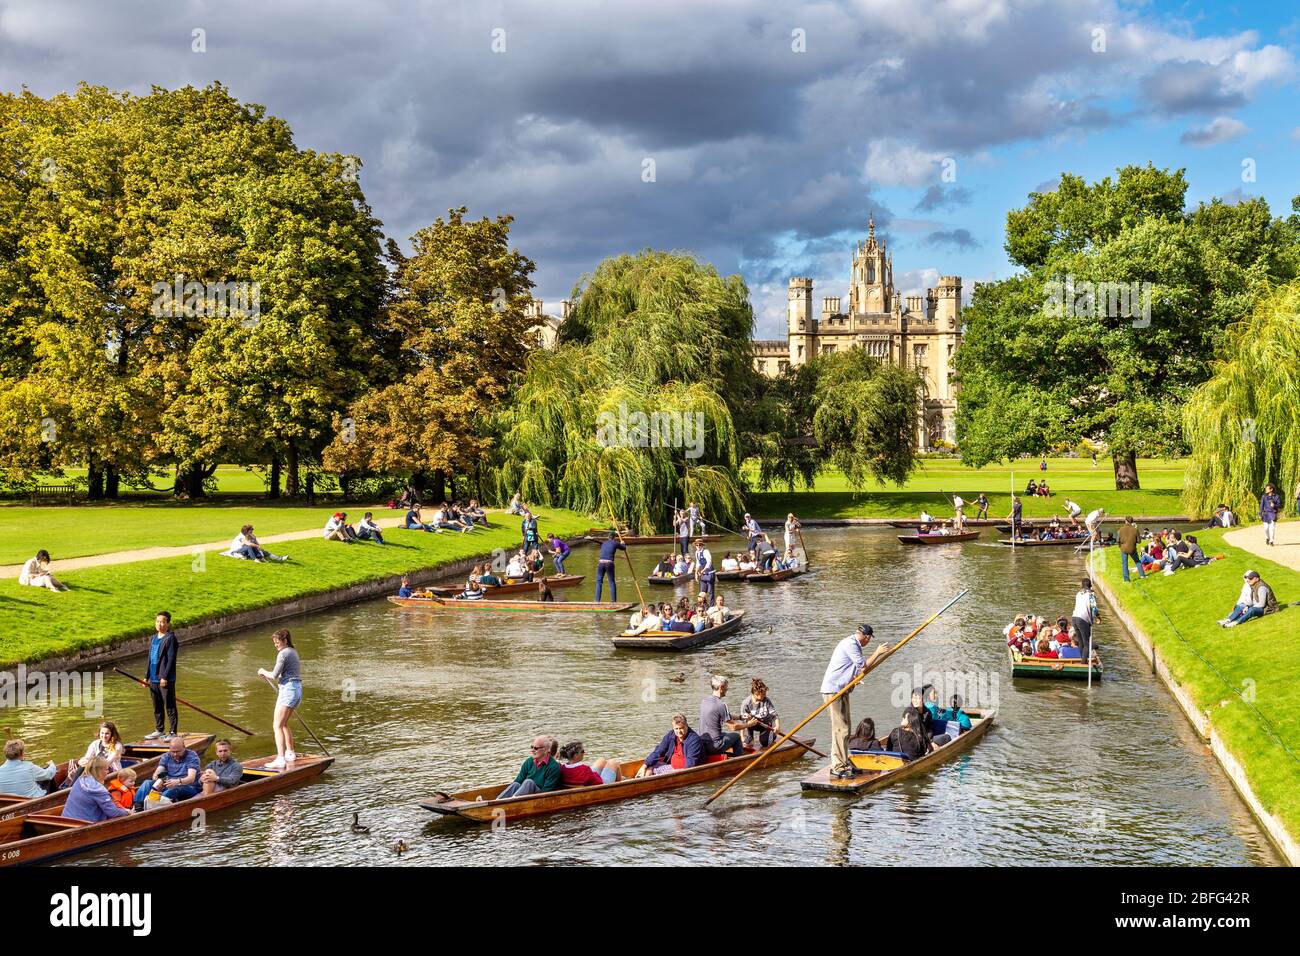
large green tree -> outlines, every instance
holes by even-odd
[[[527,499],[615,517],[642,531],[666,525],[673,502],[697,501],[713,521],[728,521],[742,510],[738,419],[745,414],[759,385],[750,354],[753,317],[746,287],[739,276],[724,277],[686,253],[647,251],[606,259],[575,288],[573,313],[562,327],[559,349],[533,351],[514,401],[501,409],[502,444],[497,475],[502,494],[520,489]]]
[[[1205,381],[1227,325],[1242,318],[1270,283],[1297,275],[1295,230],[1272,215],[1261,198],[1231,206],[1217,201],[1184,213],[1184,173],[1147,167],[1124,167],[1094,184],[1067,173],[1054,193],[1033,193],[1027,206],[1008,213],[1006,250],[1022,271],[1004,280],[978,285],[964,316],[967,330],[955,360],[961,388],[957,426],[963,461],[976,466],[1083,440],[1105,444],[1112,457],[1117,489],[1139,487],[1136,457],[1183,452],[1181,411],[1193,388]]]

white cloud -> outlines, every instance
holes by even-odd
[[[946,157],[942,153],[923,150],[910,143],[890,139],[872,140],[868,148],[868,154],[864,166],[864,174],[872,181],[883,186],[900,186],[915,187],[939,181],[940,166]]]
[[[1248,132],[1248,126],[1233,117],[1220,116],[1203,126],[1190,128],[1181,135],[1180,142],[1184,144],[1202,148],[1220,144],[1236,139]]]

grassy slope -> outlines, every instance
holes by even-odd
[[[1210,719],[1245,767],[1250,783],[1263,805],[1282,819],[1292,834],[1300,835],[1300,761],[1286,752],[1238,694],[1254,691],[1254,705],[1293,752],[1300,755],[1300,711],[1295,706],[1295,688],[1300,685],[1300,649],[1294,637],[1300,622],[1300,607],[1293,607],[1237,628],[1221,629],[1215,622],[1228,614],[1236,600],[1246,569],[1254,569],[1274,588],[1280,602],[1300,602],[1300,573],[1223,543],[1223,530],[1199,532],[1197,536],[1208,555],[1225,554],[1224,560],[1169,576],[1153,576],[1123,584],[1117,554],[1108,553],[1108,562],[1098,567],[1128,610],[1156,645],[1157,653],[1177,680],[1190,691],[1200,709],[1210,711]]]
[[[73,590],[60,594],[17,585],[16,580],[0,580],[0,667],[109,643],[120,638],[150,633],[155,613],[162,609],[170,610],[178,627],[215,616],[251,609],[292,598],[492,552],[495,548],[517,546],[519,539],[514,522],[496,521],[496,527],[462,535],[393,530],[385,535],[392,544],[384,547],[362,543],[351,545],[314,539],[289,542],[272,549],[292,557],[290,562],[260,564],[207,554],[203,569],[195,570],[190,557],[176,558],[86,569],[65,575]],[[541,531],[555,530],[562,535],[575,536],[591,527],[591,518],[549,508],[541,516]]]
[[[949,459],[925,459],[903,487],[871,485],[861,491],[853,492],[840,472],[829,472],[819,477],[813,491],[759,493],[748,496],[747,507],[757,515],[768,518],[782,517],[791,510],[803,518],[833,518],[866,517],[899,518],[915,517],[923,507],[938,515],[951,514],[951,505],[945,494],[958,493],[970,503],[983,490],[990,498],[989,516],[1000,517],[1009,514],[1012,477],[1017,494],[1022,492],[1029,479],[1042,480],[1037,460],[973,469]],[[1094,469],[1088,459],[1050,458],[1046,477],[1055,494],[1050,498],[1023,499],[1025,517],[1063,515],[1063,498],[1072,497],[1087,511],[1100,506],[1115,514],[1181,515],[1180,496],[1185,465],[1180,461],[1140,460],[1138,472],[1143,488],[1137,491],[1115,492],[1113,474],[1109,461],[1101,458]]]
[[[157,503],[121,503],[75,506],[0,506],[0,565],[20,564],[41,548],[48,550],[54,560],[159,546],[183,546],[230,540],[244,523],[252,523],[259,536],[323,527],[327,518],[339,505],[323,504],[312,507],[265,504],[195,504],[166,501]],[[358,518],[365,509],[351,504],[343,506]],[[377,514],[381,517],[399,514],[385,509]]]

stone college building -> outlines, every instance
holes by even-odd
[[[923,426],[920,443],[923,450],[932,450],[938,441],[955,442],[956,392],[951,361],[961,339],[961,277],[941,276],[936,288],[905,298],[894,291],[891,256],[884,244],[876,241],[872,218],[866,241],[855,245],[847,309],[842,309],[840,296],[823,297],[820,317],[814,316],[812,279],[797,276],[789,280],[786,340],[757,340],[753,342],[755,367],[764,374],[775,377],[786,367],[803,364],[815,356],[858,347],[883,360],[917,369],[923,379]]]

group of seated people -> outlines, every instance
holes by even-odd
[[[719,565],[719,570],[725,572],[739,571],[744,572],[752,572],[778,570],[798,570],[802,567],[800,556],[792,546],[781,555],[774,546],[758,551],[726,552]],[[771,545],[770,539],[763,535],[767,545]]]
[[[412,503],[406,513],[402,527],[407,530],[419,530],[432,533],[441,533],[445,531],[455,531],[459,533],[466,533],[475,530],[476,525],[488,526],[486,513],[478,504],[476,500],[471,499],[468,505],[444,502],[435,510],[428,522],[423,521],[422,507],[418,502]]]
[[[216,758],[203,768],[196,753],[186,747],[183,735],[171,736],[168,751],[162,755],[156,772],[137,786],[137,771],[123,764],[124,745],[114,722],[107,720],[100,722],[97,738],[89,744],[85,755],[60,767],[52,761],[43,767],[27,760],[24,741],[15,738],[5,742],[4,763],[0,765],[0,794],[37,798],[64,788],[69,790],[61,815],[93,823],[233,787],[242,782],[243,766],[232,758],[230,741],[223,739],[216,742]]]
[[[574,741],[561,748],[556,738],[542,734],[532,741],[530,756],[525,759],[515,780],[497,795],[498,799],[555,791],[559,789],[612,783],[622,778],[619,762],[602,758],[585,764],[585,747],[581,741]]]
[[[1209,564],[1211,559],[1206,556],[1194,535],[1183,536],[1181,532],[1169,529],[1161,529],[1159,533],[1144,531],[1142,544],[1138,556],[1144,571],[1148,573],[1161,572],[1169,576],[1181,569]]]
[[[963,709],[960,695],[953,694],[947,707],[940,706],[937,688],[930,684],[913,690],[909,704],[902,713],[899,725],[883,737],[877,737],[874,719],[865,718],[859,722],[848,742],[850,755],[882,752],[900,755],[906,760],[915,760],[939,748],[973,727],[970,717]]]
[[[680,554],[665,554],[652,570],[651,575],[655,577],[672,577],[685,574],[693,574],[696,568],[694,561],[690,557]]]
[[[727,607],[721,594],[717,595],[710,605],[707,592],[701,592],[697,596],[693,606],[684,595],[675,606],[666,602],[656,605],[648,603],[631,616],[626,634],[633,635],[651,632],[679,631],[686,633],[694,633],[723,623],[734,616],[733,612]]]
[[[1089,539],[1089,534],[1086,529],[1075,524],[1067,525],[1058,518],[1054,516],[1046,526],[1029,529],[1021,528],[1021,535],[1018,541],[1077,540],[1084,541]],[[1108,546],[1117,542],[1114,533],[1108,533],[1098,536],[1097,547]]]
[[[918,534],[929,535],[950,535],[964,533],[964,524],[959,518],[949,519],[938,519],[922,511],[918,528]]]
[[[347,521],[347,512],[339,511],[330,516],[323,530],[323,539],[328,540],[335,540],[351,543],[359,541],[373,541],[381,545],[385,544],[381,529],[375,521],[372,512],[365,512],[362,521],[355,526]]]
[[[756,676],[751,683],[751,692],[742,704],[740,715],[733,717],[724,701],[730,683],[724,675],[716,675],[711,678],[711,694],[701,701],[699,731],[692,729],[683,713],[673,714],[671,729],[645,759],[635,777],[651,776],[690,768],[709,761],[742,756],[774,745],[780,737],[780,719],[764,681]]]
[[[1050,497],[1053,493],[1050,489],[1048,482],[1044,480],[1040,483],[1031,478],[1028,482],[1023,495],[1030,497]]]
[[[1052,624],[1041,616],[1025,613],[1016,616],[1015,620],[1004,629],[1007,645],[1024,657],[1069,660],[1082,660],[1082,641],[1068,617],[1061,616]]]

